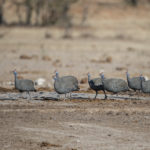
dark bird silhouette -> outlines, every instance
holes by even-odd
[[[107,98],[107,96],[105,92],[104,87],[102,83],[101,78],[97,78],[91,79],[91,76],[89,72],[88,74],[88,81],[90,88],[94,90],[96,93],[94,99],[96,99],[98,92],[99,91],[103,90],[102,91],[104,92],[105,98],[106,100]]]

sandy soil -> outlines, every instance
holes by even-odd
[[[150,101],[120,101],[106,100],[108,101],[100,100],[91,101],[85,100],[80,100],[52,101],[32,101],[28,102],[24,100],[19,100],[17,101],[1,101],[0,104],[0,143],[1,149],[5,149],[9,150],[16,149],[60,149],[69,150],[96,149],[94,150],[103,149],[118,149],[129,150],[133,149],[140,150],[150,150],[150,112],[149,108],[150,104]]]
[[[12,70],[16,69],[20,77],[35,80],[41,77],[47,80],[40,90],[45,91],[53,91],[53,83],[52,76],[55,70],[59,71],[60,75],[66,75],[71,74],[77,77],[81,82],[80,86],[82,92],[91,93],[88,89],[87,78],[87,72],[91,73],[92,77],[98,77],[100,71],[104,70],[106,77],[119,77],[125,79],[125,73],[127,68],[132,76],[143,74],[150,78],[150,52],[149,48],[150,38],[150,14],[148,8],[140,10],[128,10],[129,14],[127,14],[122,10],[107,11],[100,9],[101,13],[100,17],[94,15],[86,21],[86,26],[81,27],[75,26],[70,32],[70,38],[64,39],[64,30],[61,28],[48,28],[0,27],[0,88],[0,93],[14,92],[13,75]],[[99,100],[91,101],[88,99],[75,99],[63,101],[51,101],[53,100],[41,101],[33,100],[29,102],[21,99],[14,101],[0,100],[0,149],[5,150],[29,149],[32,150],[37,149],[86,150],[102,150],[110,149],[137,150],[150,150],[150,100]],[[143,97],[149,97],[149,95],[142,94]]]

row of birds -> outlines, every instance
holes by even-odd
[[[134,77],[130,78],[128,71],[126,73],[127,79],[127,83],[125,80],[116,78],[105,78],[104,73],[100,73],[100,77],[92,79],[90,73],[88,73],[88,82],[91,89],[93,89],[96,93],[94,99],[96,99],[98,92],[99,91],[103,91],[105,96],[105,99],[107,99],[106,91],[108,91],[114,93],[125,92],[130,90],[128,89],[131,89],[135,91],[141,91],[145,93],[150,93],[150,80],[146,80],[141,74],[139,77]],[[76,77],[72,76],[64,76],[60,77],[58,72],[55,72],[55,74],[53,77],[55,82],[54,83],[54,87],[55,91],[59,94],[60,97],[60,94],[65,94],[65,98],[67,95],[67,93],[70,93],[70,98],[71,96],[71,92],[75,91],[79,91],[80,89],[78,85],[78,81]],[[15,79],[15,89],[19,90],[21,92],[27,92],[29,95],[30,97],[30,91],[36,91],[36,89],[34,87],[34,83],[32,80],[24,79],[18,79],[16,70],[14,71],[13,71]]]

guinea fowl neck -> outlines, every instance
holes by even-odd
[[[105,79],[104,74],[102,74],[100,75],[102,80],[104,80]]]
[[[130,77],[128,71],[126,74],[128,83],[129,83]]]
[[[91,79],[90,78],[90,74],[88,74],[88,81],[89,83]]]
[[[143,89],[143,78],[144,77],[140,76],[140,80],[141,90]]]
[[[15,85],[16,87],[17,77],[17,73],[14,73],[15,81]]]
[[[54,81],[58,80],[57,79],[56,76],[53,77]]]
[[[59,75],[57,71],[56,73],[56,79],[60,78],[59,77]]]
[[[103,72],[101,75],[100,73],[102,83],[104,84],[104,80],[105,78]]]

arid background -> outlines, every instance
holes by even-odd
[[[137,76],[141,74],[150,78],[150,5],[148,0],[139,1],[136,6],[122,0],[110,0],[106,1],[102,0],[78,0],[70,5],[67,14],[70,20],[64,25],[65,19],[53,25],[40,24],[40,19],[37,25],[35,23],[37,17],[32,17],[29,24],[24,23],[25,18],[24,14],[25,10],[21,7],[18,11],[11,3],[11,1],[7,1],[4,6],[4,15],[5,21],[0,27],[0,88],[1,96],[3,93],[18,92],[14,90],[14,77],[12,71],[16,68],[20,78],[27,78],[35,81],[40,78],[45,79],[45,84],[35,87],[40,91],[53,91],[53,81],[52,76],[55,70],[59,71],[60,76],[67,75],[73,75],[77,77],[80,83],[81,92],[86,93],[93,93],[89,88],[87,81],[87,72],[91,73],[92,78],[99,76],[99,72],[104,71],[105,77],[115,77],[126,79],[125,73],[127,68],[131,76]],[[76,99],[57,101],[48,100],[42,101],[31,100],[29,103],[26,99],[20,99],[15,101],[11,100],[0,100],[0,146],[2,150],[33,149],[38,149],[91,150],[119,149],[128,150],[150,150],[150,100],[106,100]],[[145,94],[133,93],[145,97],[149,97],[149,94]],[[21,17],[21,22],[18,21]]]

